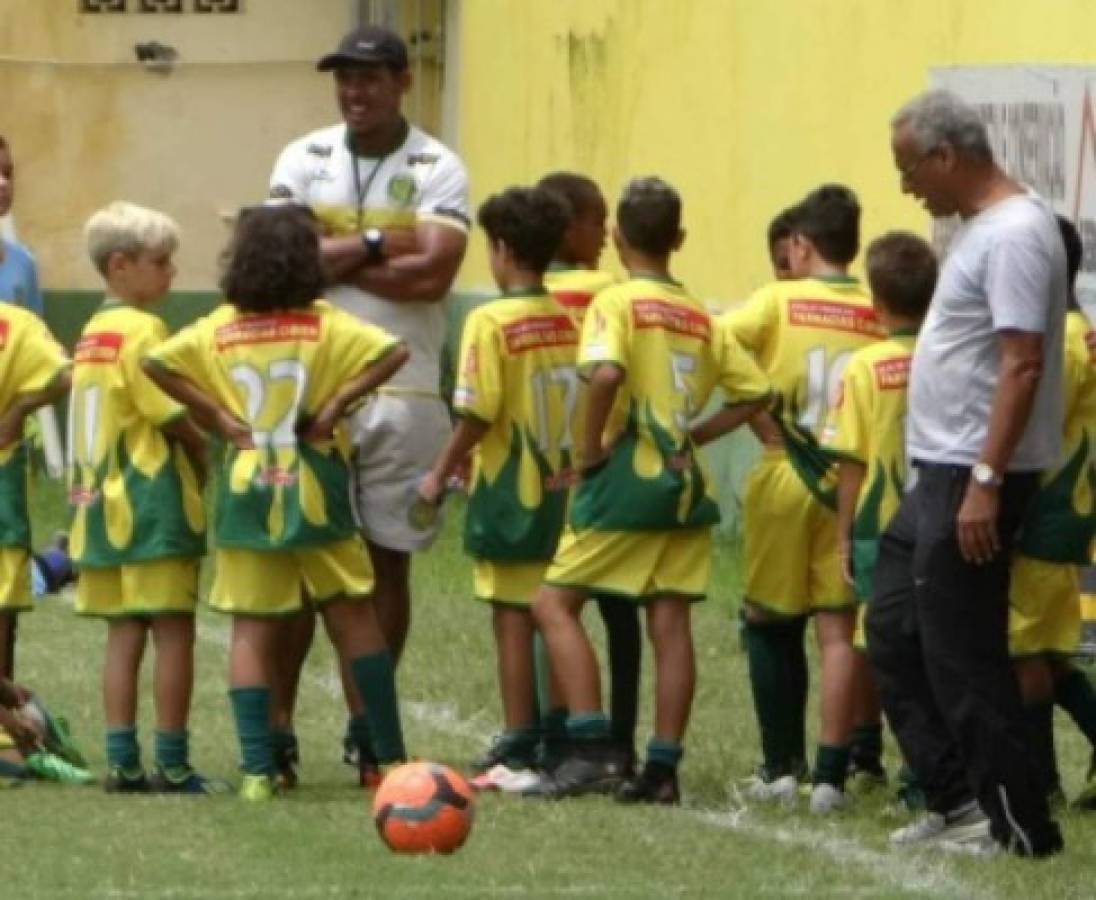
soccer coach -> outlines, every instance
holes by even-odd
[[[873,597],[867,612],[868,651],[886,713],[907,761],[923,784],[930,812],[923,820],[892,833],[892,843],[958,842],[971,852],[991,853],[1003,849],[1028,857],[1048,856],[1062,849],[1061,833],[1050,817],[1044,788],[1028,756],[1020,695],[1008,657],[1007,632],[1009,576],[1013,545],[1041,471],[1057,461],[1062,431],[1063,333],[1067,291],[1064,249],[1051,207],[1008,176],[995,164],[985,128],[973,108],[946,91],[929,91],[908,102],[892,120],[892,148],[903,191],[919,199],[932,216],[960,215],[961,223],[943,263],[933,300],[914,352],[908,395],[907,456],[913,466],[912,484],[881,540]]]

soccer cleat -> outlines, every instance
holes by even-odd
[[[380,765],[374,760],[363,760],[358,763],[359,786],[367,790],[375,790],[383,780],[384,774]]]
[[[504,732],[492,737],[488,747],[472,764],[472,768],[479,773],[485,773],[500,765],[512,770],[530,768],[534,766],[539,742],[531,743],[526,736],[516,737],[512,734]]]
[[[623,803],[649,803],[667,805],[678,805],[681,800],[677,773],[676,769],[648,761],[638,775],[624,782],[616,792],[615,799]]]
[[[531,769],[512,769],[500,763],[485,772],[471,778],[469,782],[473,788],[479,791],[497,790],[503,793],[520,793],[533,788],[540,783],[542,776],[538,773]]]
[[[356,769],[359,765],[359,750],[357,745],[349,733],[349,726],[342,740],[342,759],[345,764]]]
[[[847,806],[848,800],[845,793],[834,785],[824,782],[819,782],[813,786],[810,795],[809,807],[812,814],[821,816],[828,815],[841,811]]]
[[[260,774],[244,774],[238,793],[240,799],[249,802],[265,802],[273,800],[277,793],[273,780],[270,775]]]
[[[794,775],[781,775],[766,781],[765,773],[760,772],[748,778],[741,788],[745,799],[760,803],[777,803],[786,807],[792,807],[797,803],[798,795],[798,781]]]
[[[140,769],[127,771],[119,766],[111,769],[104,782],[104,791],[108,793],[147,793],[149,789],[149,784],[144,771]]]
[[[604,742],[581,742],[590,746],[577,746],[571,755],[560,763],[550,775],[545,775],[537,784],[522,792],[523,796],[542,799],[562,799],[590,794],[610,794],[617,790],[622,780],[619,762]]]
[[[297,787],[299,780],[297,769],[299,762],[299,754],[298,749],[295,745],[291,746],[275,746],[274,753],[275,773],[273,777],[278,791],[292,790]]]
[[[892,832],[889,839],[893,846],[907,846],[928,845],[944,842],[961,843],[967,841],[973,841],[989,835],[989,820],[973,800],[944,815],[933,812],[928,812],[912,823]]]
[[[41,721],[44,727],[43,745],[46,750],[80,769],[88,769],[88,762],[74,742],[67,719],[59,715],[53,715],[45,705],[35,696],[31,696],[27,705],[32,707],[34,713]]]
[[[964,840],[940,840],[936,845],[939,849],[945,852],[958,855],[963,855],[981,858],[993,858],[1003,854],[1004,848],[993,838],[988,834]]]
[[[96,778],[86,769],[75,766],[61,757],[46,751],[38,751],[28,755],[25,760],[26,768],[39,779],[69,785],[84,785],[93,783]]]
[[[176,772],[169,773],[161,767],[157,766],[149,778],[149,790],[154,793],[182,795],[206,796],[230,793],[231,788],[226,782],[207,778],[189,767]]]

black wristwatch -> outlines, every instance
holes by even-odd
[[[361,240],[367,255],[365,260],[369,264],[377,264],[383,261],[384,257],[384,236],[382,230],[375,228],[369,228],[362,235]]]

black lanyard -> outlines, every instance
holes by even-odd
[[[366,198],[373,182],[379,170],[390,154],[386,154],[378,159],[363,186],[359,166],[359,157],[351,151],[353,172],[357,203],[356,226],[360,233],[363,229],[363,224]]]

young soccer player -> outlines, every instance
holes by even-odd
[[[452,404],[459,420],[456,430],[418,490],[427,503],[437,503],[450,476],[471,452],[472,461],[464,548],[474,559],[474,596],[491,604],[505,729],[493,744],[487,777],[504,790],[523,783],[504,776],[515,771],[531,778],[542,735],[536,715],[533,652],[534,624],[530,606],[558,541],[573,475],[578,387],[575,363],[579,334],[573,322],[544,286],[544,273],[568,224],[568,209],[554,193],[538,188],[513,188],[490,198],[480,209],[478,218],[487,235],[489,263],[503,296],[472,311],[464,324],[459,374]]]
[[[14,640],[17,614],[31,608],[30,533],[27,503],[28,474],[24,424],[28,414],[64,394],[69,382],[69,363],[63,351],[37,316],[12,304],[0,303],[0,654],[0,676],[11,677],[14,666]]]
[[[606,241],[607,204],[599,188],[592,179],[577,173],[561,171],[546,175],[538,184],[562,196],[570,209],[570,220],[557,253],[545,276],[545,284],[554,297],[572,315],[580,332],[590,303],[595,295],[616,281],[611,274],[597,269]],[[606,593],[595,597],[606,631],[610,679],[610,712],[611,734],[629,774],[635,767],[635,741],[642,642],[638,610],[633,603]],[[566,710],[549,710],[546,725],[550,741],[562,742]]]
[[[1054,744],[1053,707],[1056,701],[1070,714],[1092,746],[1096,761],[1096,696],[1086,675],[1068,662],[1078,648],[1080,636],[1080,599],[1077,566],[1089,563],[1096,522],[1092,440],[1096,433],[1096,375],[1084,337],[1090,329],[1073,291],[1083,252],[1080,236],[1071,222],[1059,215],[1058,220],[1066,250],[1070,292],[1065,332],[1064,378],[1064,437],[1059,468],[1046,473],[1026,516],[1010,583],[1009,645],[1025,705],[1032,752],[1038,764],[1049,796],[1062,797]],[[1075,805],[1087,809],[1096,808],[1096,765]]]
[[[937,265],[931,246],[912,233],[895,231],[874,239],[866,251],[866,270],[876,315],[889,337],[854,352],[844,370],[836,400],[831,408],[821,442],[839,457],[837,488],[837,531],[842,568],[860,606],[855,644],[860,652],[864,649],[862,623],[864,606],[870,599],[879,538],[896,509],[907,478],[904,426],[907,384],[914,342],[935,288]],[[852,785],[866,791],[886,781],[882,761],[881,710],[865,657],[859,652],[854,657],[853,693],[854,711],[850,748]]]
[[[84,226],[88,253],[106,283],[106,299],[84,327],[76,347],[69,410],[69,497],[73,512],[69,537],[72,557],[80,568],[75,607],[78,614],[104,618],[107,630],[102,686],[106,728],[107,792],[156,791],[205,794],[215,787],[190,767],[187,728],[193,679],[194,614],[198,587],[199,562],[205,547],[205,522],[201,494],[203,439],[183,408],[165,397],[141,370],[141,357],[168,335],[165,324],[145,307],[167,295],[175,270],[172,259],[178,243],[177,225],[162,213],[126,203],[115,203],[95,213]],[[156,710],[155,769],[150,780],[142,767],[136,727],[139,671],[149,636],[155,649],[154,696]]]
[[[583,439],[583,476],[574,494],[568,524],[533,607],[568,707],[567,731],[572,753],[530,793],[551,799],[619,789],[620,800],[672,803],[679,799],[677,772],[694,688],[695,668],[690,622],[690,603],[704,598],[710,567],[711,527],[720,517],[688,428],[718,383],[741,422],[762,408],[769,386],[758,370],[669,272],[669,258],[683,243],[680,196],[659,178],[639,178],[626,185],[617,207],[614,241],[630,279],[598,294],[587,313],[579,358],[581,370],[589,381]],[[620,768],[612,753],[608,720],[602,712],[598,666],[579,615],[587,596],[611,592],[644,607],[654,651],[656,688],[654,735],[647,747],[646,763],[638,777],[620,786]],[[738,423],[725,414],[724,427]]]
[[[407,350],[399,340],[318,299],[324,283],[314,216],[302,206],[253,207],[238,218],[221,285],[228,302],[148,353],[144,370],[170,395],[190,409],[199,423],[227,441],[218,461],[215,577],[210,606],[232,616],[229,695],[241,750],[243,778],[239,794],[246,800],[263,801],[273,797],[275,764],[270,722],[272,670],[281,617],[298,612],[307,601],[319,605],[329,635],[356,688],[351,707],[351,732],[360,749],[369,733],[379,763],[390,764],[405,759],[391,655],[385,644],[372,602],[373,574],[350,508],[349,444],[342,418],[360,399],[388,379],[407,360]]]
[[[753,698],[761,734],[763,762],[746,787],[751,799],[795,802],[797,779],[805,770],[805,718],[808,677],[803,639],[808,617],[814,616],[821,658],[821,721],[811,809],[821,812],[840,805],[848,760],[850,676],[854,664],[852,642],[856,606],[843,581],[838,558],[832,456],[817,443],[827,410],[850,354],[883,336],[867,295],[847,270],[858,251],[860,208],[854,193],[840,185],[825,185],[810,193],[793,211],[789,259],[794,281],[776,281],[758,290],[744,305],[724,318],[741,345],[756,359],[773,384],[776,400],[754,429],[765,442],[765,454],[747,478],[743,507],[746,623],[744,632]]]

